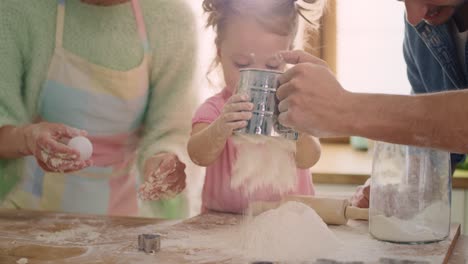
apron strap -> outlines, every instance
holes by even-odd
[[[65,0],[58,0],[57,11],[56,25],[55,44],[56,48],[62,48],[63,44],[63,36],[64,26],[65,6]]]
[[[135,17],[139,36],[141,42],[145,53],[149,53],[150,48],[149,47],[149,41],[145,24],[144,18],[141,10],[142,10],[140,5],[139,0],[131,0],[133,12]]]
[[[145,24],[140,5],[139,0],[131,0],[132,8],[133,12],[136,22],[140,41],[144,50],[146,54],[150,52],[149,43],[148,37]],[[55,39],[55,44],[56,48],[63,48],[63,39],[65,12],[65,0],[57,0],[58,4],[57,9],[56,30]]]

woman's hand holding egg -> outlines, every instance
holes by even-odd
[[[67,146],[66,143],[75,137],[86,136],[87,132],[73,128],[72,128],[62,124],[42,122],[41,123],[33,124],[26,126],[22,128],[25,141],[25,151],[27,155],[33,155],[42,169],[49,172],[63,172],[78,171],[91,165],[92,163],[90,159],[82,160],[80,158],[80,151],[71,146]]]

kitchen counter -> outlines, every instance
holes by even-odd
[[[348,144],[336,144],[326,143],[322,145],[322,156],[318,163],[311,169],[314,183],[317,184],[338,184],[361,185],[370,177],[372,166],[372,154],[367,151],[359,151],[354,149]],[[456,170],[453,179],[453,189],[468,189],[468,171],[464,170]]]

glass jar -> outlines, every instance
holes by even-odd
[[[448,236],[450,228],[451,182],[450,153],[433,149],[377,142],[375,146],[371,182],[369,218],[369,230],[372,236],[380,240],[399,243],[428,243],[443,240]]]

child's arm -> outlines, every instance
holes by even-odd
[[[233,95],[226,103],[223,108],[222,112],[216,120],[210,124],[206,123],[198,123],[193,126],[192,133],[188,143],[188,153],[191,159],[195,164],[206,167],[212,164],[218,157],[224,148],[227,140],[232,134],[234,130],[245,127],[247,124],[246,120],[250,120],[253,106],[251,102],[244,102],[249,99],[244,95]]]
[[[300,134],[298,139],[296,143],[296,163],[297,167],[303,169],[307,169],[311,167],[316,164],[320,157],[321,153],[321,148],[319,140],[317,138],[304,134]]]
[[[203,123],[199,123],[194,125],[192,131],[192,135],[189,140],[188,145],[188,153],[191,159],[195,164],[206,167],[212,164],[220,154],[224,148],[226,141],[230,135],[219,132],[217,121],[220,119],[218,119],[211,124]]]

